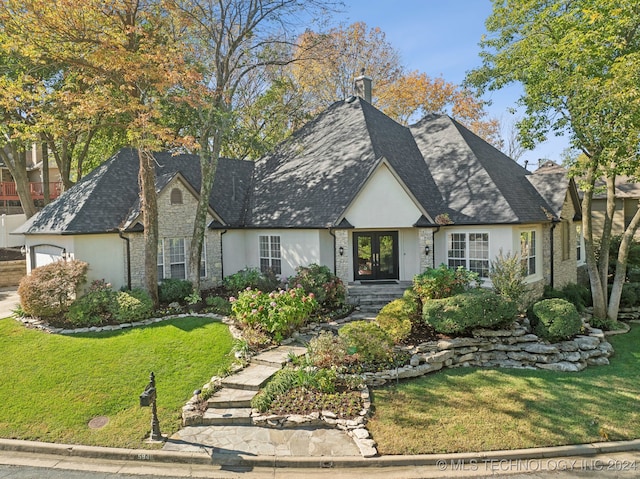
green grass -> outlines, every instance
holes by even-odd
[[[579,373],[560,373],[544,371],[504,369],[451,369],[418,379],[375,390],[373,394],[375,414],[368,426],[381,454],[417,454],[512,449],[596,442],[606,440],[628,440],[640,437],[640,382],[637,375],[640,370],[640,327],[635,326],[626,334],[609,338],[616,351],[608,366],[591,366]]]
[[[151,370],[156,376],[158,413],[162,434],[170,434],[180,429],[181,409],[194,391],[230,365],[232,340],[228,327],[205,318],[181,318],[149,326],[120,331],[85,334],[70,336],[55,335],[28,329],[11,319],[0,319],[0,437],[51,442],[119,447],[151,447],[143,443],[150,433],[151,409],[139,407],[139,396],[148,382]],[[89,429],[88,422],[96,416],[108,416],[109,423],[101,429]]]

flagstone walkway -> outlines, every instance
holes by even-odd
[[[361,456],[361,451],[352,438],[344,431],[328,428],[310,428],[278,429],[253,426],[251,420],[251,400],[262,386],[287,362],[292,354],[298,356],[307,352],[305,347],[292,345],[283,345],[253,357],[249,366],[223,380],[221,389],[208,400],[208,408],[203,418],[204,425],[185,427],[169,438],[163,448],[164,450],[190,452],[207,451],[215,462],[231,463],[234,456],[244,455],[286,457],[298,456],[303,457],[330,457]]]

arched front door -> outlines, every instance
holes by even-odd
[[[353,232],[354,258],[354,280],[380,280],[399,279],[398,254],[398,231],[389,231],[381,232],[378,231],[374,232]]]

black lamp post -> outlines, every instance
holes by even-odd
[[[150,374],[150,380],[144,391],[140,396],[140,406],[144,407],[151,406],[152,410],[150,441],[163,441],[164,439],[161,433],[157,414],[156,395],[155,376],[152,371]]]

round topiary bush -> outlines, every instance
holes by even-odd
[[[576,309],[575,305],[563,299],[555,298],[540,301],[534,304],[528,311],[528,316],[531,322],[534,331],[538,336],[551,342],[556,342],[569,339],[580,333],[583,325],[582,321]]]
[[[384,306],[377,316],[375,321],[393,340],[396,344],[407,338],[411,334],[412,328],[412,317],[417,313],[417,306],[415,302],[408,298],[403,297],[395,300]]]
[[[464,334],[477,327],[496,328],[504,325],[514,320],[517,314],[517,307],[515,303],[488,290],[478,289],[459,294],[446,298],[429,300],[423,306],[423,320],[438,332],[445,334]]]

